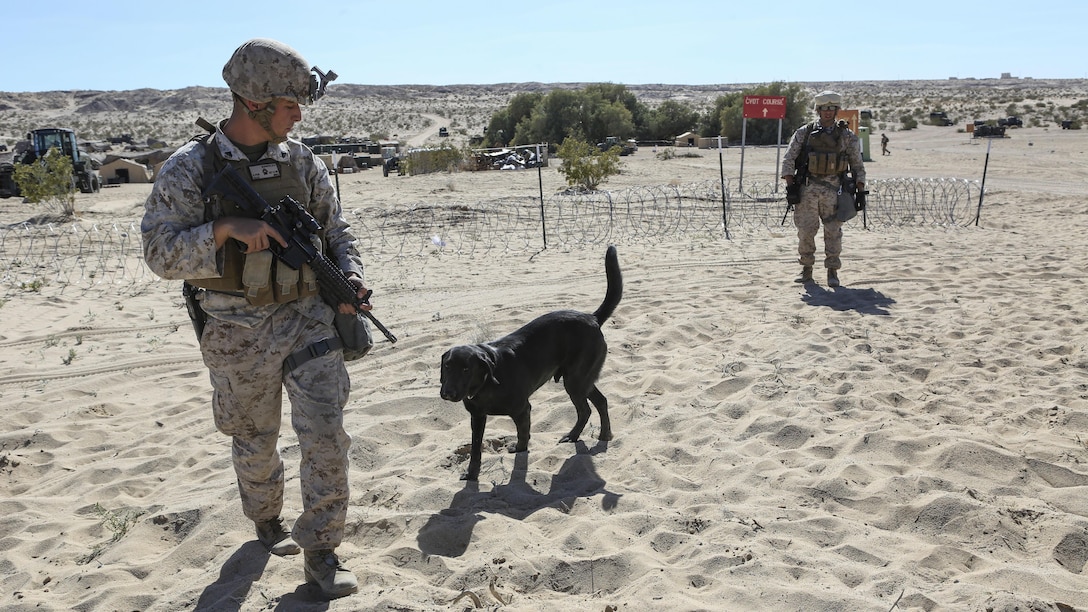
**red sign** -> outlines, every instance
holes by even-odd
[[[743,118],[772,119],[781,119],[785,118],[786,112],[786,96],[744,96]]]

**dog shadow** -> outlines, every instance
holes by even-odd
[[[858,288],[840,287],[830,290],[814,283],[807,283],[805,287],[806,293],[801,297],[802,301],[812,306],[829,307],[838,311],[847,311],[852,310],[861,314],[886,316],[890,314],[889,308],[896,303],[895,300],[872,288]]]
[[[477,481],[465,481],[464,487],[454,495],[448,508],[432,515],[418,533],[417,542],[422,554],[449,557],[459,557],[467,550],[476,524],[488,514],[500,514],[520,521],[540,510],[552,508],[564,513],[569,512],[578,498],[588,498],[601,495],[602,509],[613,509],[621,496],[606,489],[606,482],[597,471],[593,457],[607,448],[607,442],[598,441],[592,449],[580,440],[575,445],[577,452],[565,461],[552,478],[547,492],[538,491],[526,478],[528,467],[528,452],[514,454],[514,463],[509,483],[496,485],[488,491],[481,491]]]

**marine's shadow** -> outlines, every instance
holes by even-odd
[[[261,544],[254,540],[245,543],[224,563],[217,579],[204,588],[194,608],[195,611],[237,611],[245,600],[245,595],[262,575],[270,555]]]
[[[895,300],[871,288],[856,288],[840,287],[830,290],[814,283],[805,284],[806,293],[800,299],[811,306],[824,306],[840,311],[854,310],[860,314],[875,315],[889,315],[889,307],[895,304]]]
[[[466,481],[464,487],[454,495],[448,508],[432,515],[418,533],[417,540],[420,551],[427,555],[454,557],[460,556],[467,550],[475,526],[487,513],[498,514],[521,520],[542,509],[553,508],[561,512],[569,512],[577,498],[602,495],[601,508],[610,509],[616,506],[620,495],[608,491],[593,462],[593,456],[607,448],[607,442],[599,442],[591,449],[580,441],[575,443],[576,454],[567,459],[551,479],[548,492],[539,492],[526,480],[528,453],[516,453],[509,483],[494,486],[490,491],[481,491],[477,482]]]

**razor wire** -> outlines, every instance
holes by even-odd
[[[787,217],[784,193],[773,183],[747,183],[744,192],[732,188],[732,182],[711,180],[692,184],[631,187],[621,191],[561,192],[545,197],[508,197],[482,201],[348,208],[344,212],[368,263],[379,263],[441,251],[461,256],[536,252],[549,247],[575,247],[604,244],[654,244],[678,241],[709,240],[755,235],[793,224]],[[138,221],[101,225],[17,224],[0,228],[0,288],[25,291],[43,283],[90,289],[139,290],[143,285],[161,280],[144,263]],[[966,227],[974,221],[974,204],[981,194],[979,181],[947,178],[897,178],[870,181],[867,209],[846,225],[876,230],[923,226]]]

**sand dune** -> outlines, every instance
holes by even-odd
[[[655,244],[619,244],[626,295],[604,331],[611,351],[599,386],[610,400],[615,440],[599,443],[595,416],[578,444],[557,444],[575,415],[559,384],[548,384],[536,394],[530,453],[506,454],[515,431],[508,419],[490,418],[479,485],[461,482],[470,432],[465,409],[438,398],[439,356],[451,345],[496,337],[553,308],[595,309],[604,292],[603,243],[528,253],[432,251],[420,254],[367,253],[378,316],[402,339],[350,365],[354,388],[345,419],[353,440],[349,534],[339,553],[361,579],[359,594],[325,603],[304,583],[299,560],[266,556],[241,513],[226,440],[209,418],[210,385],[174,283],[148,282],[122,288],[4,287],[0,350],[0,606],[12,610],[462,610],[477,607],[506,610],[973,610],[1088,610],[1088,358],[1085,351],[1086,274],[1080,253],[1088,226],[1083,133],[1029,128],[993,145],[982,223],[965,227],[907,226],[864,231],[855,220],[846,229],[842,288],[794,285],[796,242],[790,227],[743,232],[731,240],[664,239]],[[441,198],[486,199],[528,175],[497,173],[388,177],[370,171],[341,177],[346,207]],[[986,145],[938,127],[896,133],[892,157],[873,160],[869,175],[980,178]],[[717,153],[665,163],[642,149],[612,186],[714,179],[719,171]],[[86,218],[137,218],[146,186],[128,185],[79,199]],[[289,478],[285,517],[299,513],[297,443],[287,430],[282,437]],[[749,152],[747,172],[773,175],[774,151]],[[19,202],[0,201],[5,224],[27,217]],[[553,167],[544,173],[549,191],[561,182]],[[727,172],[736,173],[736,151],[729,151]]]

